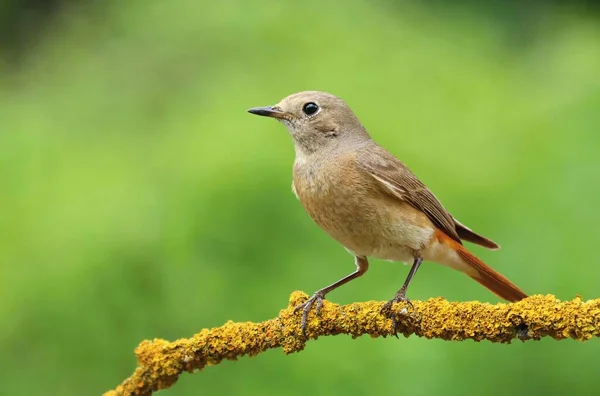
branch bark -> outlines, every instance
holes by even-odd
[[[171,342],[162,339],[144,340],[135,350],[138,360],[138,366],[132,375],[114,390],[106,392],[104,396],[150,395],[156,391],[170,387],[183,372],[192,372],[210,365],[216,365],[225,359],[234,360],[245,355],[254,356],[268,349],[281,347],[286,354],[302,351],[307,340],[329,335],[348,334],[354,338],[367,334],[373,337],[385,337],[393,334],[391,320],[380,312],[383,302],[355,303],[343,306],[325,300],[320,316],[310,315],[306,339],[300,331],[300,313],[293,312],[295,306],[305,301],[309,297],[303,292],[293,292],[290,298],[288,307],[280,312],[279,317],[259,323],[247,322],[236,323],[229,321],[221,327],[205,329],[188,339],[182,339]],[[477,302],[449,302],[441,298],[433,298],[426,301],[413,301],[413,308],[398,304],[393,308],[403,313],[397,331],[407,337],[412,334],[420,337],[459,341],[470,339],[477,341],[487,340],[498,343],[509,343],[513,340],[538,340],[545,336],[559,340],[568,338],[583,341],[600,336],[600,299],[584,301],[579,296],[571,301],[562,302],[551,295],[537,295],[513,304],[499,303],[495,305]]]

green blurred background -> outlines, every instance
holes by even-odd
[[[513,2],[373,1],[317,2],[159,0],[87,2],[21,2],[11,0],[1,3],[2,39],[0,43],[0,306],[1,393],[8,395],[97,395],[118,385],[135,367],[134,347],[144,338],[182,338],[228,321],[261,321],[276,316],[294,289],[312,292],[354,270],[352,258],[309,219],[290,190],[293,147],[283,125],[245,113],[248,107],[273,104],[292,92],[313,89],[329,91],[345,98],[377,141],[406,162],[460,220],[504,246],[496,253],[473,247],[473,251],[532,295],[551,293],[562,299],[600,297],[598,260],[600,179],[600,19],[591,2]],[[600,349],[597,339],[586,343],[546,340],[508,345],[418,339],[377,339],[336,336],[309,343],[305,351],[286,357],[280,349],[183,376],[165,395],[231,394],[298,395],[364,394],[457,395],[595,394],[600,382],[597,372]],[[413,300],[439,296],[452,300],[499,301],[491,293],[461,274],[437,265],[424,265],[410,288]],[[409,267],[373,260],[369,273],[328,296],[336,303],[390,299],[403,282]]]

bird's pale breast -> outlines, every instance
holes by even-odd
[[[368,177],[357,169],[354,152],[327,159],[323,162],[313,161],[309,158],[297,158],[294,166],[293,181],[294,192],[312,219],[329,234],[351,252],[359,256],[371,256],[387,260],[404,261],[412,261],[415,252],[421,250],[433,235],[433,226],[425,214],[415,209],[407,203],[391,196],[381,190],[372,178]]]

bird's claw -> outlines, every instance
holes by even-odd
[[[306,332],[308,319],[308,315],[314,304],[315,306],[315,311],[316,315],[320,315],[320,313],[323,303],[324,295],[321,291],[317,291],[305,302],[295,307],[294,313],[302,309],[302,313],[301,326],[303,335],[306,337]]]
[[[393,331],[396,338],[398,338],[397,330],[399,321],[401,316],[408,312],[407,307],[395,313],[392,309],[393,304],[402,302],[408,305],[411,309],[415,309],[412,303],[406,296],[405,293],[400,292],[395,295],[395,297],[384,304],[381,309],[381,312],[386,314],[392,319]]]

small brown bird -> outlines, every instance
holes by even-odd
[[[364,274],[369,266],[367,257],[411,263],[412,267],[403,285],[383,309],[389,310],[394,302],[411,302],[405,295],[409,284],[423,261],[431,261],[459,270],[478,282],[503,299],[513,302],[528,297],[519,288],[484,263],[463,246],[463,240],[491,249],[499,249],[498,245],[489,239],[477,234],[456,220],[442,205],[432,192],[399,160],[372,140],[364,127],[343,100],[329,93],[314,91],[294,93],[273,106],[250,108],[249,113],[275,118],[286,126],[294,141],[295,151],[292,189],[312,219],[331,236],[344,246],[355,258],[356,270],[338,281],[315,292],[311,298],[295,309],[303,309],[302,330],[306,332],[308,313],[314,304],[318,315],[325,296],[334,289]],[[392,317],[396,329],[397,319],[395,313]]]

